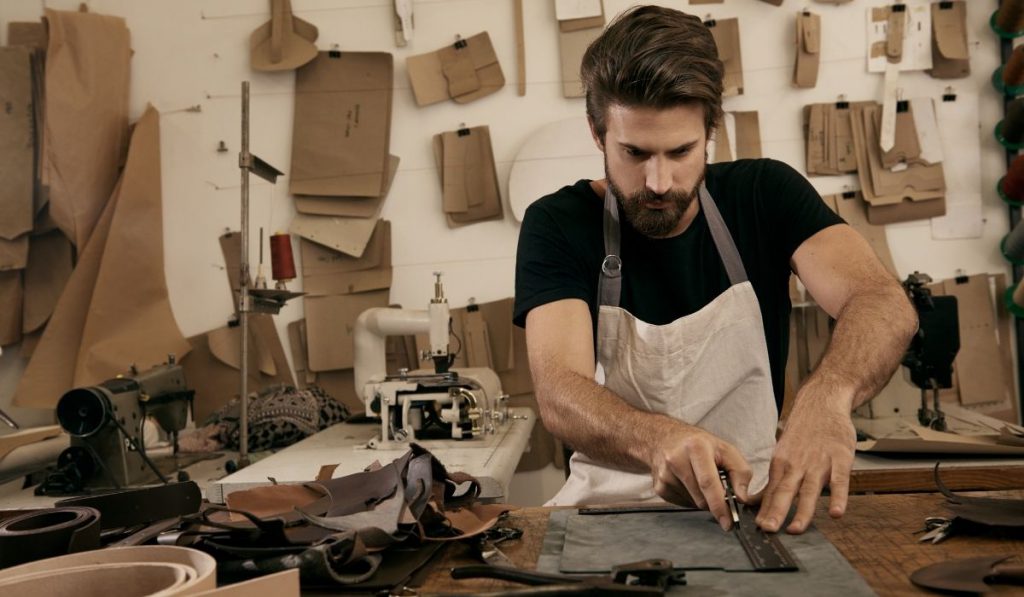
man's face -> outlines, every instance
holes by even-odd
[[[703,108],[699,103],[663,109],[626,107],[614,104],[608,106],[606,114],[607,131],[603,143],[595,138],[604,153],[606,176],[612,191],[618,200],[627,219],[633,227],[646,236],[662,237],[680,234],[696,212],[695,199],[704,176],[706,161],[706,139]]]

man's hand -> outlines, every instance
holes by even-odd
[[[652,449],[649,461],[655,490],[658,496],[667,501],[675,504],[709,509],[725,531],[733,525],[729,509],[725,501],[724,489],[718,473],[719,468],[727,470],[737,498],[745,502],[748,498],[747,490],[752,476],[752,470],[737,448],[699,428],[672,421],[666,433],[660,435],[661,439]]]
[[[805,396],[794,408],[781,438],[776,447],[769,470],[769,482],[762,497],[762,505],[756,520],[761,529],[772,532],[778,531],[785,519],[794,500],[798,498],[796,514],[786,531],[793,534],[804,533],[813,518],[817,501],[825,485],[829,485],[831,494],[829,512],[833,518],[840,518],[845,512],[849,488],[849,479],[854,457],[856,434],[851,418],[848,404],[826,404],[827,400],[814,400],[821,396]]]

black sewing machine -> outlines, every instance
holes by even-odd
[[[940,407],[939,389],[952,387],[952,366],[960,347],[957,299],[952,296],[933,296],[926,285],[933,280],[926,274],[914,272],[902,283],[918,313],[919,327],[901,363],[909,369],[912,382],[921,389],[921,405],[918,411],[920,425],[942,431],[946,430],[945,416]],[[928,404],[928,390],[932,392],[932,409]]]
[[[194,391],[187,389],[183,371],[171,355],[167,362],[140,373],[133,366],[128,375],[116,377],[97,385],[72,389],[63,395],[57,405],[56,413],[59,424],[71,437],[70,446],[59,455],[57,468],[36,490],[37,494],[75,493],[86,489],[117,488],[156,481],[169,482],[146,454],[143,436],[143,426],[147,417],[152,417],[162,429],[170,435],[175,454],[177,450],[177,434],[187,423]]]

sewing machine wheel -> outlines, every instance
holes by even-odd
[[[58,403],[56,411],[58,421],[62,428],[70,434],[77,437],[87,437],[99,431],[107,421],[110,414],[110,403],[102,394],[91,388],[78,388],[70,391],[63,395]]]

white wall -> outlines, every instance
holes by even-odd
[[[444,270],[451,304],[463,305],[470,296],[484,302],[512,295],[517,226],[506,206],[506,219],[450,230],[445,224],[430,142],[430,135],[459,126],[489,124],[503,193],[507,201],[507,179],[513,157],[532,132],[546,123],[583,114],[583,100],[563,98],[552,0],[525,0],[528,95],[517,97],[513,0],[415,0],[416,38],[405,48],[394,47],[391,0],[292,0],[296,14],[320,27],[320,49],[391,51],[396,57],[391,153],[401,157],[401,165],[382,215],[392,221],[395,271],[391,301],[418,308],[430,297],[433,270]],[[136,118],[150,102],[161,111],[166,275],[174,314],[185,336],[220,326],[233,311],[216,238],[225,230],[239,228],[238,152],[240,124],[240,80],[252,81],[252,151],[281,170],[289,171],[294,75],[250,72],[247,53],[249,32],[270,18],[267,0],[92,0],[91,11],[126,17],[135,53],[132,62],[131,115]],[[726,110],[759,110],[764,153],[804,171],[801,110],[806,103],[834,101],[840,93],[850,100],[880,99],[883,77],[865,72],[865,10],[884,1],[860,0],[841,6],[788,0],[779,8],[754,0],[728,0],[723,4],[692,6],[681,0],[653,2],[705,15],[740,18],[746,95],[725,100]],[[998,241],[1007,231],[1007,212],[992,189],[1005,169],[1002,151],[990,134],[1002,112],[1001,99],[987,81],[999,61],[998,46],[986,23],[997,1],[971,0],[967,3],[973,77],[951,83],[957,90],[978,92],[981,104],[982,181],[986,216],[983,239],[932,241],[928,222],[893,225],[886,231],[901,276],[917,269],[943,279],[962,269],[969,273],[1008,271],[998,251]],[[509,84],[501,92],[465,106],[450,102],[417,108],[404,69],[404,57],[434,49],[483,30],[489,31]],[[823,17],[822,69],[816,89],[796,90],[790,86],[794,13],[807,6]],[[286,230],[293,212],[286,177],[275,186],[253,180],[251,224],[271,231]],[[43,7],[74,10],[76,0],[3,0],[0,4],[0,41],[6,38],[6,22],[38,19]],[[7,407],[21,365],[15,348],[0,358],[0,407]],[[913,72],[903,77],[906,96],[938,96],[948,83]],[[820,193],[834,193],[856,185],[855,176],[813,178]],[[302,301],[293,301],[276,320],[284,340],[286,323],[302,317]],[[628,0],[605,0],[606,14],[613,15],[638,2]],[[27,421],[47,418],[11,408],[12,414]],[[225,140],[230,152],[216,153],[218,141]],[[550,189],[575,181],[551,180]],[[181,111],[198,103],[201,113]]]

